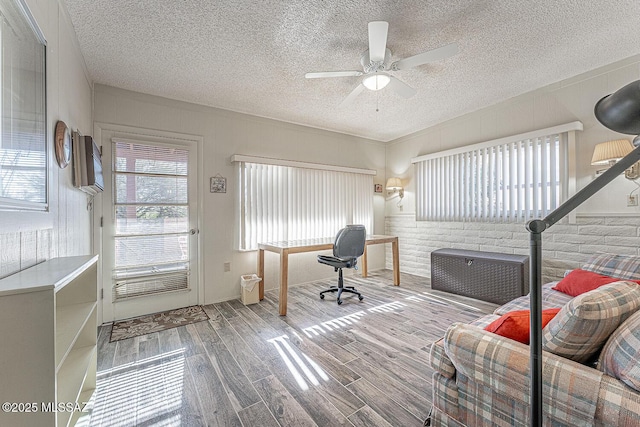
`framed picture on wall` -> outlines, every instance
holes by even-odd
[[[374,184],[374,192],[377,193],[381,193],[383,192],[383,188],[382,184]]]
[[[226,178],[223,177],[219,175],[210,178],[210,192],[213,193],[226,193]]]

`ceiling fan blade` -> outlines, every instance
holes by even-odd
[[[390,81],[388,85],[391,89],[399,95],[404,98],[410,98],[416,94],[418,91],[405,83],[390,75]]]
[[[392,64],[391,69],[396,70],[401,70],[411,68],[431,62],[445,59],[458,53],[458,48],[456,43],[451,43],[451,44],[429,51],[397,61]]]
[[[371,62],[379,62],[384,60],[385,56],[387,38],[388,28],[388,23],[384,21],[373,21],[368,24],[369,46],[369,56]]]
[[[339,105],[339,107],[345,106],[351,103],[365,88],[362,83],[359,83],[352,91]]]
[[[308,79],[317,78],[321,78],[342,77],[361,76],[363,73],[360,71],[329,71],[327,72],[314,72],[306,73],[304,77]]]

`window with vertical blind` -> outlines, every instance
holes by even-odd
[[[573,131],[583,129],[580,121],[569,124],[424,156],[413,159],[416,179],[416,220],[517,222],[545,216],[559,206],[567,197],[568,165],[568,139],[574,138]]]
[[[259,242],[267,242],[327,237],[332,237],[347,224],[363,224],[370,233],[373,229],[373,171],[265,159],[260,160],[246,156],[233,156],[232,160],[237,163],[237,174],[239,194],[239,220],[238,249],[243,250],[256,250]],[[267,161],[280,164],[271,164]]]

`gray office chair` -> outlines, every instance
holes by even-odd
[[[366,228],[362,225],[348,225],[337,233],[334,244],[333,251],[333,256],[318,255],[318,262],[324,264],[334,267],[335,271],[339,272],[338,279],[338,285],[324,291],[320,292],[320,298],[324,300],[324,294],[330,292],[337,292],[337,304],[342,305],[341,295],[344,292],[352,293],[357,295],[359,300],[362,301],[364,297],[352,286],[343,287],[343,268],[353,268],[357,270],[357,258],[363,255],[365,246],[366,234]]]

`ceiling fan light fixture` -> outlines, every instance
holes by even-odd
[[[386,74],[382,73],[376,73],[365,76],[361,82],[366,88],[370,90],[375,91],[382,89],[387,86],[390,81],[390,77]]]

